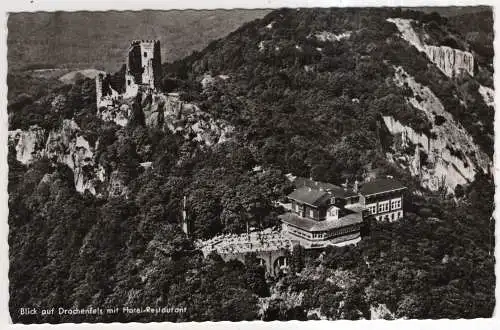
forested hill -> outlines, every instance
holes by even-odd
[[[251,137],[265,135],[271,124],[277,133],[267,137],[274,140],[282,138],[282,142],[289,142],[291,136],[315,136],[306,149],[310,150],[319,145],[325,146],[337,142],[339,138],[365,130],[361,135],[370,140],[374,131],[374,118],[378,114],[392,115],[419,131],[428,132],[430,125],[421,111],[407,105],[404,99],[408,90],[396,88],[389,78],[394,76],[394,66],[400,66],[423,85],[428,86],[441,101],[446,109],[467,129],[484,151],[491,155],[493,151],[493,109],[486,105],[478,91],[478,84],[492,87],[493,35],[491,10],[461,17],[474,18],[470,24],[463,24],[459,18],[447,19],[436,14],[384,9],[283,9],[268,14],[265,18],[248,23],[224,39],[212,43],[202,52],[167,68],[167,76],[172,69],[178,76],[201,80],[204,74],[230,76],[223,84],[216,85],[204,101],[207,110],[243,123],[248,127],[247,135]],[[400,36],[395,25],[385,20],[392,17],[409,18],[422,25],[421,34],[431,38],[430,43],[440,45],[452,45],[456,48],[470,50],[475,58],[475,79],[465,76],[449,80],[420,52]],[[283,161],[297,151],[297,144],[289,143],[290,150],[282,155]],[[352,103],[355,98],[360,103]]]
[[[89,322],[136,321],[281,320],[314,318],[343,319],[376,318],[381,307],[387,318],[460,318],[491,317],[494,305],[494,222],[492,218],[494,187],[490,169],[493,146],[493,107],[486,96],[492,87],[492,40],[491,11],[451,18],[417,12],[385,9],[280,9],[249,23],[187,58],[163,65],[162,90],[154,96],[141,95],[114,108],[97,111],[94,80],[84,79],[71,84],[50,85],[35,78],[9,74],[9,181],[10,311],[14,322]],[[248,226],[259,228],[279,226],[277,203],[291,191],[287,172],[337,184],[392,174],[409,188],[405,203],[406,218],[399,222],[374,224],[370,235],[357,246],[327,249],[320,259],[310,255],[302,271],[297,264],[289,275],[268,281],[256,260],[225,262],[216,254],[204,259],[192,241],[225,233],[243,233]],[[69,307],[176,306],[189,308],[184,314],[53,315],[18,315],[19,307]],[[184,196],[193,230],[189,238],[181,231],[181,213]],[[402,132],[412,141],[402,148]],[[453,54],[454,64],[442,60]],[[123,79],[123,71],[112,78]]]

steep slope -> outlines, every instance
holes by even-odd
[[[353,151],[338,150],[346,137],[361,130],[368,139],[377,138],[376,121],[382,115],[420,134],[426,135],[432,146],[427,145],[424,151],[432,161],[440,164],[432,175],[418,178],[426,189],[437,190],[441,185],[427,182],[443,181],[451,194],[457,185],[471,183],[477,171],[487,174],[490,170],[493,139],[491,89],[478,83],[474,77],[478,67],[474,63],[474,52],[462,50],[469,44],[460,35],[451,33],[445,19],[436,16],[375,9],[354,11],[346,10],[283,10],[274,12],[260,21],[247,24],[224,40],[214,42],[202,53],[186,60],[189,73],[191,79],[203,84],[207,74],[232,77],[214,84],[200,94],[192,96],[216,117],[229,118],[245,140],[256,148],[271,149],[270,153],[281,153],[283,157],[272,159],[264,153],[262,161],[302,174],[338,182],[366,172],[370,162],[345,165],[348,161],[340,154]],[[460,49],[438,44],[448,39],[454,40]],[[380,157],[385,157],[373,145],[366,148]],[[394,135],[402,133],[392,125],[389,129]],[[337,173],[328,173],[324,167],[336,168]],[[174,70],[166,75],[186,75]],[[354,144],[347,143],[343,148],[356,148]],[[269,136],[266,130],[272,128],[275,134]],[[297,169],[297,161],[304,163]],[[414,157],[413,150],[408,156]]]
[[[441,17],[388,9],[282,9],[251,23],[183,60],[165,64],[161,91],[103,105],[97,103],[94,80],[84,79],[63,87],[60,81],[38,84],[23,76],[10,76],[9,123],[10,127],[9,180],[10,311],[14,322],[104,322],[285,320],[315,318],[356,319],[382,316],[400,318],[466,318],[491,317],[495,303],[493,204],[494,186],[489,168],[492,154],[493,108],[485,104],[479,86],[488,86],[488,69],[448,76],[404,38],[390,18],[412,19],[437,26],[426,43],[438,48],[451,32]],[[392,174],[408,186],[404,219],[394,223],[374,223],[370,235],[357,246],[333,248],[292,260],[293,272],[268,283],[257,260],[224,262],[217,254],[204,258],[192,242],[225,233],[244,233],[247,227],[277,227],[280,211],[273,203],[290,193],[288,172],[336,183]],[[18,315],[19,308],[27,306],[66,306],[82,308],[97,306],[187,306],[188,313],[96,315]],[[193,229],[188,239],[181,227],[184,200]],[[453,34],[462,51],[467,41]],[[454,189],[455,197],[445,196]]]
[[[443,183],[452,192],[458,184],[462,185],[467,184],[474,180],[476,172],[488,173],[492,164],[489,158],[473,141],[472,137],[460,124],[456,122],[451,114],[445,110],[441,102],[428,87],[421,85],[400,67],[396,68],[395,82],[400,87],[408,86],[413,94],[407,98],[407,102],[411,103],[414,107],[424,112],[432,126],[429,136],[415,134],[412,129],[401,124],[389,116],[384,117],[385,124],[391,134],[403,134],[403,145],[409,141],[426,154],[426,167],[431,168],[425,173],[421,173],[421,163],[420,159],[411,160],[415,165],[412,170],[412,174],[420,176],[423,185],[431,190],[438,190]],[[415,156],[420,157],[417,151]]]
[[[464,70],[470,75],[474,76],[474,58],[471,53],[445,46],[436,46],[428,45],[421,41],[420,37],[413,29],[412,24],[412,20],[397,18],[389,18],[387,21],[395,24],[401,33],[403,38],[420,51],[425,52],[430,61],[436,64],[439,69],[448,77],[452,77]]]

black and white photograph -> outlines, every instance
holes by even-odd
[[[6,152],[8,208],[8,306],[12,324],[246,321],[427,320],[492,318],[496,306],[494,184],[495,109],[494,62],[494,7],[477,5],[455,7],[297,7],[241,9],[34,11],[8,12],[7,22],[6,117],[9,123]]]

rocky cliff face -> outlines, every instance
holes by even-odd
[[[76,190],[82,193],[86,191],[98,196],[107,193],[111,197],[128,194],[127,188],[119,178],[119,173],[107,173],[96,159],[95,154],[99,141],[93,145],[85,138],[76,121],[65,119],[60,127],[49,132],[37,126],[33,126],[24,131],[19,129],[9,132],[9,141],[15,147],[17,160],[27,166],[36,159],[46,157],[56,162],[65,164],[74,172],[74,182]],[[147,126],[159,128],[183,135],[186,140],[192,140],[208,146],[222,142],[229,138],[234,128],[221,120],[216,120],[210,115],[200,110],[198,106],[181,101],[177,94],[168,94],[156,93],[152,95],[144,95],[141,104]],[[126,126],[130,120],[133,100],[115,99],[106,104],[102,104],[98,111],[98,116],[105,121],[113,122],[120,126]]]
[[[495,94],[493,89],[480,85],[478,90],[482,97],[486,105],[493,107],[494,107],[494,94]]]
[[[476,171],[487,172],[491,166],[491,159],[474,143],[472,138],[460,123],[456,122],[451,114],[447,112],[437,96],[427,87],[420,84],[400,67],[396,67],[394,81],[399,87],[408,86],[414,95],[407,97],[407,102],[412,104],[416,108],[424,112],[432,126],[431,132],[433,136],[428,136],[422,133],[417,133],[413,128],[404,125],[390,116],[383,117],[385,125],[392,135],[400,135],[403,149],[408,147],[410,143],[416,146],[415,154],[400,155],[401,159],[413,175],[419,175],[422,186],[431,190],[438,190],[443,184],[451,193],[458,184],[462,185],[472,181]],[[426,154],[427,158],[425,166],[420,166],[420,151]]]
[[[386,126],[390,133],[401,138],[395,146],[395,152],[387,155],[389,160],[397,163],[404,169],[408,170],[412,176],[418,177],[422,187],[434,191],[438,191],[443,186],[447,188],[448,192],[452,193],[458,184],[463,185],[473,181],[476,167],[467,156],[465,160],[452,154],[448,148],[440,149],[438,147],[443,145],[443,141],[435,139],[431,139],[424,134],[420,134],[416,132],[410,127],[402,124],[390,116],[384,116],[383,119]],[[422,164],[421,156],[424,152],[428,157],[426,164]],[[414,148],[410,153],[404,152],[411,144]],[[429,147],[423,147],[427,141]]]
[[[411,23],[414,20],[398,18],[391,18],[386,20],[396,25],[401,34],[400,36],[420,51],[425,53],[431,62],[433,62],[446,76],[451,77],[455,76],[455,74],[465,71],[472,76],[474,75],[474,56],[469,52],[464,51],[445,46],[434,46],[425,44],[414,30]]]
[[[77,124],[72,120],[65,119],[58,129],[48,132],[48,137],[44,130],[34,126],[26,131],[16,130],[9,133],[10,142],[15,145],[16,153],[16,159],[20,162],[27,165],[37,158],[46,157],[54,161],[65,164],[72,169],[74,176],[74,182],[76,190],[82,193],[88,191],[94,195],[98,194],[99,188],[102,182],[106,181],[106,175],[104,169],[96,164],[94,153],[97,145],[93,146],[88,142],[82,134]]]
[[[99,186],[104,176],[103,169],[97,166],[94,155],[98,141],[94,147],[81,135],[80,127],[72,120],[64,120],[61,127],[57,130],[51,131],[45,145],[44,156],[58,162],[63,163],[72,169],[74,176],[75,189],[80,192],[88,191],[93,194],[96,195]]]
[[[474,58],[471,53],[445,46],[433,46],[425,45],[425,51],[430,60],[437,65],[437,66],[443,73],[449,77],[452,77],[456,74],[465,71],[472,76],[474,75]]]
[[[312,35],[318,40],[324,42],[329,41],[333,42],[334,41],[339,41],[343,39],[346,39],[350,37],[352,33],[351,31],[347,31],[343,33],[339,34],[335,34],[331,32],[327,31],[322,31],[314,34]],[[311,37],[311,34],[310,36],[307,37]]]
[[[166,94],[159,93],[152,96],[150,111],[144,110],[146,123],[150,127],[159,127],[172,132],[182,134],[186,140],[193,140],[208,146],[223,142],[227,140],[233,130],[232,126],[220,120],[216,120],[209,114],[200,110],[197,105],[182,101],[177,94]]]
[[[98,111],[98,115],[103,121],[113,122],[122,127],[124,127],[128,124],[128,120],[130,116],[130,108],[131,110],[130,104],[124,103],[122,104],[112,105],[108,105],[105,107],[101,107]]]
[[[42,150],[45,144],[45,139],[46,131],[38,126],[34,125],[29,128],[29,130],[25,131],[18,129],[13,131],[9,131],[9,141],[14,144],[16,152],[16,159],[23,164],[27,165],[32,162],[33,158]]]
[[[144,114],[145,124],[149,127],[154,127],[170,131],[174,133],[182,134],[186,140],[192,140],[208,146],[226,141],[232,135],[233,127],[223,121],[214,119],[211,115],[201,110],[197,105],[182,101],[178,94],[172,93],[168,94],[160,93],[153,93],[151,94],[143,94],[141,102],[141,108]],[[116,121],[118,117],[123,126],[127,124],[131,116],[130,105],[118,104],[108,106],[105,110],[98,113],[98,116],[105,121]],[[220,79],[228,79],[224,77]]]
[[[371,305],[370,308],[370,319],[372,320],[385,319],[395,319],[395,317],[394,313],[390,311],[386,304],[379,304],[375,306]]]

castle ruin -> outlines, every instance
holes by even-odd
[[[96,90],[97,108],[99,108],[111,106],[121,98],[125,98],[129,99],[134,97],[140,92],[151,92],[158,89],[160,84],[161,70],[161,53],[159,40],[135,40],[131,42],[126,60],[126,64],[124,93],[120,94],[111,87],[109,77],[102,74],[96,75]]]
[[[125,93],[126,97],[132,97],[136,95],[140,89],[152,90],[159,88],[159,78],[161,74],[161,63],[160,40],[136,40],[131,42],[128,53],[125,77]]]

